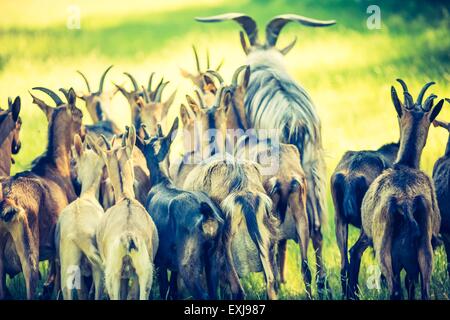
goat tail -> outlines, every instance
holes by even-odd
[[[360,213],[361,209],[361,205],[366,188],[367,190],[367,185],[366,181],[364,177],[358,177],[358,178],[351,180],[345,189],[344,193],[343,202],[343,212],[344,216],[347,221],[360,221],[361,217]]]
[[[200,212],[203,217],[201,224],[202,231],[204,236],[208,239],[212,239],[217,236],[220,225],[223,221],[212,206],[206,202],[200,202]]]
[[[326,180],[325,182],[326,172],[323,156],[323,150],[307,150],[312,148],[312,146],[305,146],[302,156],[302,162],[301,164],[305,172],[307,180],[307,208],[308,218],[310,222],[310,232],[319,231],[322,225],[326,225],[327,219],[326,196]]]
[[[263,243],[263,239],[276,236],[276,218],[272,216],[271,212],[272,208],[272,203],[269,197],[262,193],[255,194],[247,191],[234,193],[229,195],[223,200],[221,205],[225,212],[227,221],[231,221],[232,226],[239,221],[239,217],[244,217],[248,232],[252,240],[259,248]]]
[[[137,238],[136,235],[131,232],[128,231],[128,232],[123,233],[120,238],[120,243],[127,253],[131,253],[134,249],[134,251],[139,251],[139,247],[138,245],[139,243]]]

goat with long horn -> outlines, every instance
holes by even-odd
[[[323,293],[326,286],[326,274],[322,259],[322,237],[321,226],[326,220],[326,173],[322,143],[320,120],[315,107],[307,92],[295,82],[287,72],[282,57],[293,47],[294,43],[289,44],[286,48],[280,50],[275,47],[280,33],[284,26],[290,22],[296,22],[306,26],[315,27],[323,27],[335,24],[335,20],[323,21],[292,14],[276,16],[266,25],[266,38],[264,43],[259,42],[257,24],[250,16],[239,13],[229,13],[221,15],[195,19],[201,22],[217,22],[233,20],[241,26],[250,43],[247,45],[245,37],[241,32],[241,43],[247,56],[247,63],[252,70],[245,101],[246,114],[251,126],[258,130],[263,129],[280,129],[281,142],[295,145],[298,149],[301,156],[301,162],[307,177],[307,210],[309,218],[313,244],[315,249],[318,268],[318,281],[319,292]]]

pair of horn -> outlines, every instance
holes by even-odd
[[[404,104],[407,109],[412,109],[416,105],[420,106],[422,110],[426,112],[430,110],[433,104],[433,100],[438,97],[434,94],[432,94],[423,102],[424,96],[428,88],[435,84],[435,82],[427,82],[421,90],[419,94],[415,103],[411,95],[408,90],[406,83],[401,79],[396,79],[401,85],[403,90],[404,98]],[[394,102],[399,101],[396,90],[392,86],[392,91]]]
[[[284,26],[290,22],[297,22],[303,25],[311,27],[322,27],[334,25],[337,21],[333,20],[319,20],[293,14],[285,14],[273,17],[266,26],[266,45],[271,47],[275,46],[279,35]],[[208,17],[200,17],[194,18],[198,21],[207,23],[233,20],[239,24],[245,32],[249,40],[251,46],[258,45],[258,29],[255,20],[249,16],[241,13],[229,13]],[[292,48],[296,40],[290,44],[290,45],[282,50],[287,52]],[[241,43],[243,39],[241,35]]]
[[[101,77],[99,85],[99,88],[97,93],[101,94],[103,91],[104,81],[106,76],[109,71],[113,66],[114,65],[110,65],[104,72]],[[77,70],[77,74],[78,73],[81,75],[85,82],[89,93],[91,93],[91,90],[89,82],[87,78],[81,71]]]
[[[192,46],[193,50],[196,64],[196,69],[199,74],[203,74],[202,73],[200,65],[198,53],[196,48],[194,45]],[[210,68],[210,58],[209,51],[207,48],[206,53],[206,58],[207,60],[206,67],[208,71]],[[221,61],[215,69],[215,71],[219,71],[222,66],[224,62],[223,58]]]
[[[244,65],[237,68],[232,77],[232,81],[231,83],[233,87],[237,86],[237,84],[238,78],[241,72],[247,68],[247,65]],[[220,74],[217,71],[213,70],[207,70],[206,73],[218,79],[221,86],[224,85],[224,80]]]

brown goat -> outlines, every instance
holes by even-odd
[[[13,276],[22,271],[24,275],[28,299],[34,299],[39,272],[38,265],[39,261],[50,260],[50,280],[54,279],[56,270],[54,260],[55,254],[54,231],[60,213],[65,206],[77,197],[70,178],[70,150],[74,135],[81,133],[81,127],[82,113],[75,105],[76,96],[74,90],[70,88],[68,104],[62,105],[56,108],[47,107],[50,117],[48,128],[48,146],[43,155],[34,160],[30,171],[20,173],[6,180],[3,185],[3,198],[0,204],[0,247],[0,252],[4,252],[4,257],[0,261],[0,276],[1,280],[0,297],[4,298],[6,289],[4,286],[6,273]],[[45,105],[45,103],[32,95],[34,103]],[[47,282],[47,288],[52,282]]]
[[[129,103],[131,110],[132,123],[136,128],[140,128],[142,123],[150,130],[154,129],[159,122],[165,124],[168,111],[174,100],[176,95],[176,89],[165,102],[162,102],[162,95],[164,88],[170,83],[162,78],[154,90],[152,84],[154,76],[154,73],[151,74],[149,80],[147,88],[143,87],[140,88],[135,78],[129,73],[123,73],[129,77],[133,85],[133,90],[128,91],[122,86],[115,84],[118,90],[122,93]]]
[[[196,73],[191,73],[181,68],[180,69],[181,75],[186,78],[191,80],[195,86],[199,88],[201,92],[204,97],[205,102],[207,106],[211,106],[214,102],[214,98],[217,91],[217,87],[211,79],[207,77],[203,77],[210,68],[210,64],[209,51],[206,52],[206,70],[202,71],[197,51],[194,45],[193,50],[195,59],[196,67]],[[219,64],[214,70],[217,72],[219,71],[223,64],[223,59]]]
[[[350,297],[356,298],[358,276],[361,257],[367,246],[372,245],[389,289],[391,299],[402,299],[400,272],[405,268],[406,272],[405,285],[410,299],[414,299],[415,291],[415,284],[419,275],[421,282],[421,293],[422,299],[430,299],[430,283],[433,264],[433,257],[432,240],[438,236],[441,220],[433,182],[419,167],[421,154],[426,142],[430,125],[441,111],[444,100],[440,100],[435,106],[433,102],[436,96],[432,95],[422,102],[426,89],[434,83],[429,83],[424,86],[415,103],[409,92],[405,83],[399,79],[404,91],[404,103],[400,102],[394,87],[391,88],[392,99],[399,118],[400,130],[400,149],[396,160],[392,169],[388,169],[378,176],[370,186],[363,200],[361,209],[362,219],[362,227],[359,239],[350,251]]]
[[[391,168],[397,154],[399,147],[399,143],[391,143],[383,146],[377,150],[347,151],[338,164],[331,178],[331,191],[335,212],[335,227],[337,243],[341,257],[341,282],[343,297],[347,297],[348,268],[349,264],[348,257],[348,225],[350,224],[361,229],[361,204],[364,196],[371,183],[387,168]]]
[[[449,133],[446,149],[444,155],[435,162],[433,170],[433,180],[435,184],[438,204],[441,216],[441,226],[440,231],[445,248],[447,259],[447,270],[450,277],[450,200],[449,202],[450,196],[450,124],[440,121],[435,120],[434,125],[446,129]],[[449,99],[445,100],[450,103]]]

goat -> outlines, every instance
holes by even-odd
[[[180,68],[181,75],[185,78],[190,79],[196,87],[200,89],[201,92],[204,97],[206,105],[209,106],[213,104],[215,95],[217,91],[217,88],[213,81],[209,78],[204,76],[209,69],[210,71],[210,59],[208,49],[206,52],[206,70],[203,71],[201,67],[196,47],[192,46],[196,65],[196,73],[190,73],[184,69]],[[223,64],[224,60],[222,60],[217,66],[214,70],[215,72],[219,71]]]
[[[81,272],[77,276],[92,276],[94,281],[95,295],[96,301],[102,297],[103,265],[100,255],[96,246],[96,230],[100,220],[104,213],[103,209],[98,201],[100,184],[105,164],[102,158],[98,156],[95,152],[87,148],[91,140],[91,136],[87,136],[83,145],[79,136],[75,134],[72,152],[74,157],[77,176],[82,187],[81,193],[79,198],[67,206],[60,214],[56,228],[55,235],[55,241],[61,267],[61,285],[64,299],[68,300],[72,300],[72,284],[71,282],[73,267],[77,266]],[[76,288],[78,292],[78,299],[87,299],[87,292],[83,281],[80,281],[80,287]]]
[[[325,178],[326,174],[322,144],[321,129],[321,124],[314,105],[307,92],[294,81],[288,73],[283,63],[283,56],[292,49],[297,39],[283,49],[279,50],[275,47],[280,32],[285,25],[292,21],[311,27],[321,27],[333,25],[335,21],[322,21],[292,14],[276,16],[266,25],[266,42],[261,44],[258,40],[258,30],[255,20],[245,14],[235,13],[230,13],[216,16],[195,19],[200,22],[218,22],[232,20],[238,23],[244,30],[248,38],[250,46],[248,46],[243,32],[240,32],[241,44],[247,56],[247,64],[251,66],[252,71],[245,100],[246,113],[251,126],[257,129],[279,129],[281,142],[295,145],[299,150],[301,157],[301,163],[307,177],[307,210],[309,217],[313,245],[315,249],[318,268],[318,282],[319,292],[323,292],[326,287],[326,273],[322,258],[322,237],[321,226],[326,220]]]
[[[122,86],[115,84],[116,88],[122,93],[129,103],[131,110],[132,123],[136,128],[140,128],[142,123],[150,130],[156,128],[157,123],[161,123],[165,124],[168,111],[174,100],[176,95],[176,89],[165,102],[161,102],[162,95],[164,88],[170,83],[162,78],[154,90],[152,84],[154,76],[154,73],[151,74],[149,80],[147,88],[140,88],[135,78],[129,73],[123,73],[129,77],[133,85],[133,91],[128,91]]]
[[[99,223],[96,233],[96,239],[101,258],[104,263],[105,285],[109,297],[114,300],[127,299],[129,280],[133,279],[133,285],[132,298],[139,296],[140,301],[148,299],[153,279],[153,263],[158,247],[158,234],[155,224],[145,209],[135,198],[133,187],[134,176],[132,155],[136,139],[136,133],[133,125],[122,138],[122,146],[113,148],[105,138],[106,151],[92,140],[90,144],[95,152],[103,158],[113,187],[116,204],[106,211]]]
[[[160,246],[156,256],[155,263],[158,269],[161,297],[166,297],[167,289],[167,268],[171,271],[171,283],[174,283],[178,273],[181,277],[185,285],[192,294],[195,299],[217,299],[217,287],[219,275],[219,259],[217,247],[219,246],[223,224],[223,218],[219,209],[204,192],[186,191],[175,187],[161,168],[161,163],[167,155],[178,128],[178,117],[166,137],[158,135],[152,137],[146,132],[146,138],[143,142],[138,139],[138,144],[146,157],[149,169],[152,173],[151,177],[153,186],[148,196],[146,208],[151,215],[157,227],[160,240]],[[172,296],[176,297],[177,292],[171,292]],[[207,284],[207,290],[203,284]]]
[[[441,219],[433,182],[419,167],[421,154],[426,142],[430,125],[442,109],[443,99],[434,105],[436,95],[432,94],[423,103],[423,98],[427,89],[433,82],[424,85],[415,103],[406,85],[402,80],[398,79],[404,89],[404,103],[401,103],[394,87],[391,88],[391,96],[399,119],[400,129],[400,148],[393,168],[387,169],[372,182],[363,199],[361,209],[362,227],[360,235],[350,252],[349,288],[351,298],[357,298],[357,283],[361,257],[367,246],[372,245],[389,289],[391,299],[401,299],[402,295],[400,273],[402,269],[406,270],[405,285],[407,289],[409,299],[414,299],[415,293],[415,284],[419,275],[421,282],[421,293],[422,299],[430,299],[430,281],[433,263],[432,240],[438,236]]]
[[[60,213],[68,203],[76,199],[75,191],[70,179],[70,165],[69,154],[72,141],[75,134],[81,134],[81,123],[82,113],[75,105],[76,96],[74,90],[69,89],[69,102],[54,109],[32,95],[34,103],[45,105],[50,116],[48,128],[48,145],[44,154],[33,161],[31,170],[19,173],[3,181],[3,198],[0,204],[0,231],[2,235],[0,243],[0,250],[3,254],[0,264],[0,281],[3,285],[0,289],[0,297],[3,298],[5,293],[4,283],[6,273],[13,276],[22,271],[24,275],[28,300],[34,298],[39,272],[38,265],[39,261],[50,260],[49,278],[44,289],[49,292],[56,273],[54,257],[55,255],[54,232],[58,217]]]
[[[450,134],[444,155],[435,162],[433,169],[433,175],[432,175],[436,190],[437,200],[441,216],[441,225],[440,232],[445,248],[447,259],[447,270],[450,277],[450,205],[449,201],[450,197]],[[435,120],[434,125],[444,128],[450,133],[450,124],[441,121]],[[449,99],[445,100],[450,103]]]
[[[266,283],[267,296],[271,299],[277,299],[275,270],[272,265],[275,260],[275,241],[278,221],[272,214],[272,202],[265,192],[262,182],[262,178],[257,164],[251,161],[237,161],[232,157],[224,153],[226,121],[222,121],[226,110],[231,102],[231,93],[223,85],[218,91],[214,105],[206,110],[202,110],[200,121],[202,129],[203,145],[207,145],[204,149],[204,154],[211,156],[200,163],[190,166],[183,185],[184,189],[206,192],[221,208],[225,215],[225,248],[228,261],[234,261],[227,275],[233,295],[237,297],[243,297],[244,293],[240,283],[236,279],[251,272],[264,272]],[[192,107],[200,109],[191,98]]]
[[[113,92],[108,92],[104,91],[104,81],[107,74],[113,66],[111,65],[105,70],[100,79],[99,88],[96,92],[92,92],[88,79],[81,71],[77,71],[82,77],[85,82],[87,89],[87,93],[79,96],[86,104],[86,108],[93,122],[93,125],[87,125],[86,129],[94,133],[107,135],[108,137],[120,132],[119,128],[117,126],[111,119],[108,110],[111,105],[112,99],[118,90],[114,90]]]
[[[377,150],[351,151],[347,151],[340,161],[331,177],[331,191],[335,212],[335,227],[337,243],[341,256],[341,282],[343,297],[347,296],[348,269],[349,265],[348,256],[348,225],[350,224],[361,229],[361,205],[363,198],[372,182],[385,170],[392,167],[396,155],[399,147],[399,143],[391,143],[383,146]]]
[[[146,165],[145,158],[140,150],[134,147],[133,152],[133,161],[135,180],[134,186],[136,197],[143,205],[150,189],[149,178],[150,173],[149,172]],[[114,193],[109,179],[103,179],[100,188],[100,202],[105,210],[112,206],[114,203]],[[37,87],[36,89],[44,92],[51,97],[57,106],[63,105],[64,103],[56,93],[49,89],[41,87]],[[109,137],[112,133],[112,131],[105,132],[101,130],[90,130],[91,126],[84,126],[84,128],[88,129],[83,131],[83,136],[86,130],[96,138],[100,138],[101,135],[104,134]],[[48,121],[51,114],[52,108],[47,106],[42,100],[37,100],[37,104],[44,113]],[[76,173],[71,166],[72,183],[73,181],[74,186],[78,186]]]
[[[11,154],[16,154],[20,151],[21,145],[20,136],[19,136],[22,123],[21,119],[19,115],[21,106],[21,102],[20,97],[16,97],[13,103],[9,98],[8,105],[8,110],[4,110],[0,109],[0,148],[1,152],[0,159],[0,177],[10,175],[12,160]]]

